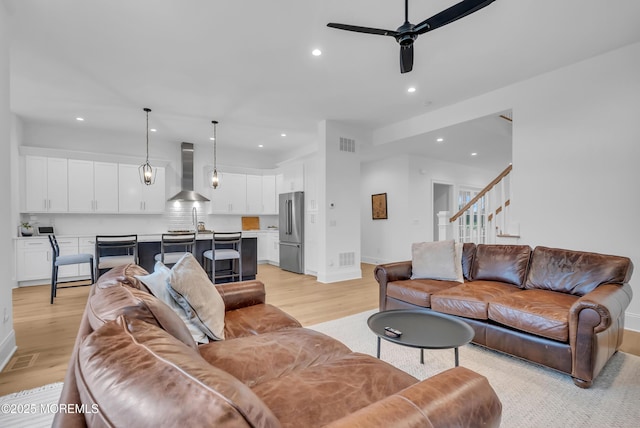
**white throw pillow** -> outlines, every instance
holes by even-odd
[[[445,241],[412,243],[412,274],[411,279],[429,279],[448,280],[455,281],[458,277],[456,270],[455,255],[455,244],[453,240]]]
[[[169,290],[172,296],[185,311],[192,322],[196,323],[209,338],[215,340],[224,340],[224,332],[225,304],[219,293],[200,264],[191,253],[187,253],[173,266],[168,280]]]
[[[208,343],[209,340],[206,334],[201,330],[199,326],[191,321],[184,310],[174,299],[168,291],[168,279],[171,273],[170,269],[160,262],[156,262],[153,273],[145,276],[134,276],[144,283],[154,296],[169,306],[180,318],[184,322],[196,343]]]

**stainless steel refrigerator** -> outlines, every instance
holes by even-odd
[[[300,191],[298,192],[285,193],[279,195],[279,235],[280,239],[279,248],[280,257],[279,262],[280,267],[285,270],[297,273],[304,273],[304,193]]]

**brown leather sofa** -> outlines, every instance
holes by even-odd
[[[75,411],[56,413],[53,427],[175,427],[179,426],[244,427],[440,427],[459,426],[496,427],[501,423],[501,403],[485,377],[459,366],[421,381],[373,357],[353,352],[341,343],[323,334],[304,328],[294,319],[274,306],[265,303],[264,285],[259,280],[216,285],[225,303],[225,340],[200,345],[195,343],[184,323],[169,307],[154,297],[134,275],[145,275],[146,271],[135,265],[127,265],[110,270],[92,287],[69,366],[59,404]]]
[[[587,389],[612,355],[618,350],[623,338],[625,310],[632,299],[632,292],[629,282],[634,268],[630,258],[538,246],[533,250],[527,245],[477,245],[465,242],[462,254],[464,283],[429,279],[412,279],[412,261],[378,265],[373,272],[380,286],[380,310],[411,308],[422,308],[462,317],[475,331],[474,343],[537,363],[571,375],[576,385]]]

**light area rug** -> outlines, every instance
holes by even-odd
[[[10,394],[0,397],[0,427],[23,428],[38,428],[51,427],[61,392],[63,383],[59,382],[32,389]]]
[[[582,389],[574,385],[571,377],[546,368],[475,345],[471,344],[459,348],[460,364],[485,376],[495,390],[503,405],[502,428],[542,427],[546,428],[559,427],[640,427],[640,357],[620,352],[616,353],[608,362],[590,389]],[[425,365],[419,363],[419,349],[405,347],[382,340],[381,349],[381,359],[421,380],[454,367],[454,350],[425,350]],[[366,321],[374,310],[308,327],[338,339],[354,351],[376,356],[376,336],[369,330]]]

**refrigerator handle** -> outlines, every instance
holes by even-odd
[[[292,200],[287,200],[287,234],[290,235],[292,234],[292,215],[293,217],[292,208]]]

